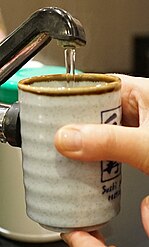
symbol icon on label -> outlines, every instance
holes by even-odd
[[[116,178],[117,177],[121,175],[121,163],[119,163],[115,161],[101,161],[101,182],[105,182]],[[120,125],[121,119],[121,106],[118,106],[118,107],[102,111],[101,114],[101,123],[104,124]]]
[[[102,111],[101,114],[101,123],[103,124],[107,124],[120,125],[121,113],[121,106],[118,106],[118,107]]]
[[[119,163],[115,161],[101,161],[101,182],[105,182],[113,179],[117,177],[121,174],[121,163]]]

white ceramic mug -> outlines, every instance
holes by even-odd
[[[19,95],[23,161],[23,167],[27,213],[29,217],[46,228],[55,231],[66,232],[78,229],[81,229],[89,231],[97,229],[100,225],[105,223],[118,214],[120,207],[121,179],[121,165],[115,161],[104,161],[84,163],[66,158],[57,152],[54,146],[54,137],[57,130],[64,125],[75,123],[92,123],[99,124],[103,123],[112,124],[120,124],[121,120],[121,97],[120,93],[121,83],[119,78],[111,75],[93,74],[81,74],[75,76],[75,80],[73,87],[69,87],[74,78],[72,75],[51,75],[31,78],[23,80],[19,83]]]

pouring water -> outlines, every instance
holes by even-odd
[[[66,87],[72,87],[74,86],[75,76],[75,61],[76,51],[74,47],[68,47],[64,49],[65,66],[66,68],[66,74],[68,74],[66,85]],[[73,81],[69,81],[69,75],[73,75],[74,80]]]

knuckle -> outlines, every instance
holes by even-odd
[[[111,156],[111,150],[113,150],[113,148],[116,148],[117,141],[115,140],[117,139],[116,136],[114,129],[112,125],[104,125],[102,129],[102,134],[103,136],[101,144],[102,145],[102,149],[104,156],[106,156],[107,159],[108,157],[111,158],[108,156]]]

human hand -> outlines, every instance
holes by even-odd
[[[91,124],[81,125],[71,125],[65,126],[58,131],[55,138],[55,143],[57,150],[67,157],[78,160],[87,161],[110,160],[115,160],[120,162],[124,162],[134,166],[149,175],[149,106],[149,79],[143,78],[138,78],[122,75],[118,75],[122,80],[122,110],[123,108],[122,124],[123,126]]]
[[[149,175],[149,101],[149,79],[133,77],[122,75],[118,75],[122,80],[122,106],[123,110],[122,123],[123,126],[91,124],[81,125],[71,125],[65,126],[58,131],[55,138],[55,145],[58,151],[70,158],[78,160],[87,161],[110,160],[115,160],[121,162],[127,163],[139,169]],[[146,231],[149,237],[149,199],[147,196],[147,199],[143,201],[141,206],[142,214],[142,220]],[[71,246],[75,247],[84,245],[74,245],[75,240],[71,240],[74,233],[65,236],[72,242]]]
[[[61,234],[61,238],[71,247],[107,247],[107,245],[105,245],[105,242],[103,238],[99,233],[98,231],[91,232],[91,233],[80,231],[76,231],[65,234]],[[109,247],[115,247],[114,245],[110,245]]]

